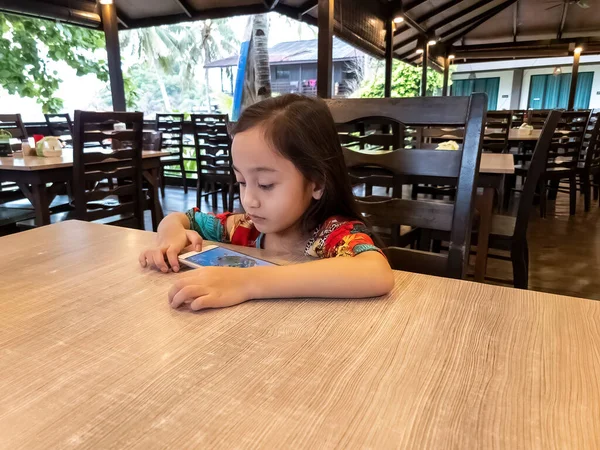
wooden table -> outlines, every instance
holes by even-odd
[[[527,135],[519,133],[519,128],[513,128],[509,130],[509,136],[508,140],[513,142],[528,141],[537,141],[541,134],[542,129],[533,129],[531,134]]]
[[[0,448],[281,448],[539,448],[600,448],[600,302],[401,272],[395,272],[396,286],[391,296],[372,300],[255,300],[232,308],[194,313],[169,309],[166,292],[179,274],[163,274],[138,267],[137,251],[153,242],[154,233],[72,221],[0,238],[3,256],[0,267]],[[270,260],[273,255],[256,250],[243,250]]]
[[[61,184],[72,180],[73,156],[71,149],[63,149],[63,157],[39,157],[35,156],[15,157],[0,157],[0,182],[15,182],[34,207],[36,226],[42,226],[50,223],[50,205],[57,192],[57,187]],[[158,194],[158,183],[160,167],[160,157],[169,156],[169,152],[151,151],[143,151],[143,176],[152,188],[150,192],[152,207],[151,211],[154,227],[162,220],[163,213]]]

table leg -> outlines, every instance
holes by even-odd
[[[164,218],[164,214],[159,198],[159,174],[160,168],[152,168],[144,171],[144,177],[147,181],[150,186],[149,195],[150,193],[151,210],[151,214],[153,226],[153,230],[156,231],[160,222]]]
[[[49,201],[48,194],[45,183],[39,184],[32,184],[31,189],[32,198],[31,199],[35,212],[35,223],[37,227],[50,224],[50,220]]]
[[[483,190],[483,194],[477,198],[477,209],[480,214],[480,220],[478,234],[477,254],[476,255],[474,279],[479,282],[484,282],[487,265],[487,260],[489,247],[489,238],[491,227],[495,189],[490,187],[485,187]]]

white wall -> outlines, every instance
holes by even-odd
[[[594,72],[594,76],[593,81],[589,107],[592,109],[600,108],[600,95],[597,94],[600,92],[600,64],[582,64],[579,68],[579,72]],[[520,109],[527,109],[528,105],[530,83],[532,75],[539,75],[552,74],[554,70],[554,67],[546,67],[542,68],[525,69],[523,78],[522,91],[520,102]],[[561,65],[562,73],[572,73],[572,65]]]
[[[513,70],[508,70],[506,71],[498,71],[476,72],[476,78],[500,78],[499,85],[498,95],[497,110],[506,110],[510,109],[510,104],[513,79]],[[452,80],[461,80],[468,79],[470,74],[468,73],[460,73],[452,73]],[[502,96],[508,96],[505,98]]]

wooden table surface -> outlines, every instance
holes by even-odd
[[[524,134],[520,134],[518,128],[511,128],[509,132],[509,141],[537,141],[541,134],[542,129],[533,129],[531,134],[528,135]]]
[[[40,157],[36,156],[12,157],[0,157],[0,170],[10,170],[29,171],[53,169],[57,168],[72,167],[73,163],[73,156],[72,149],[63,149],[63,155],[60,157]],[[142,152],[142,158],[154,158],[158,157],[169,156],[170,152],[146,150]]]
[[[138,250],[154,241],[152,233],[78,222],[68,222],[1,238],[0,290],[0,448],[328,448],[600,448],[600,302],[400,272],[393,293],[385,298],[362,300],[270,300],[250,302],[227,309],[196,313],[172,310],[167,303],[167,290],[179,274],[163,274],[139,268],[137,261]]]

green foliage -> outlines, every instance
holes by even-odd
[[[420,88],[422,71],[422,67],[417,67],[398,61],[394,61],[392,72],[392,97],[415,97],[420,95]],[[355,96],[373,98],[380,97],[384,97],[384,90],[385,80],[383,70],[373,70],[374,75],[368,79],[364,81],[362,87],[356,92]],[[435,95],[442,86],[443,82],[443,75],[431,69],[427,70],[427,95]]]
[[[58,72],[49,68],[50,61],[63,61],[76,70],[78,76],[94,74],[102,81],[108,81],[108,70],[106,62],[95,55],[96,49],[103,49],[105,45],[102,33],[84,28],[45,20],[0,13],[0,85],[11,94],[33,98],[41,105],[44,113],[59,112],[63,106],[63,100],[55,96],[61,82]]]

